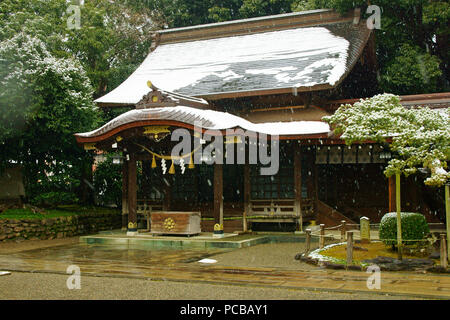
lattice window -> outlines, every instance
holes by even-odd
[[[292,148],[290,144],[282,144],[280,147],[280,151],[279,155],[280,165],[278,173],[272,176],[268,176],[260,175],[260,170],[261,166],[257,165],[251,165],[251,198],[256,200],[257,199],[291,199],[295,197],[294,186],[294,163]]]
[[[197,185],[197,179],[195,169],[190,169],[186,168],[184,175],[178,169],[174,175],[167,175],[170,180],[172,200],[188,202],[192,203],[196,203],[198,198]]]

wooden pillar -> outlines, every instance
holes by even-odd
[[[129,156],[129,159],[127,163],[128,165],[128,195],[127,193],[128,201],[128,234],[133,235],[137,233],[137,165],[135,156],[132,152]]]
[[[307,229],[305,230],[306,234],[305,247],[305,251],[304,255],[306,256],[309,253],[311,244],[311,229]]]
[[[317,217],[317,204],[319,199],[318,186],[318,170],[316,162],[316,152],[315,150],[312,157],[311,155],[311,161],[313,176],[313,195],[314,213]]]
[[[441,234],[440,237],[440,259],[441,267],[447,269],[448,265],[447,249],[446,234]]]
[[[341,222],[341,242],[344,242],[345,241],[346,231],[346,222],[347,221],[343,220]]]
[[[402,238],[401,217],[401,178],[400,173],[396,173],[396,184],[395,182],[396,188],[396,198],[395,196],[396,201],[397,223],[397,241],[398,259],[402,261],[402,249],[403,251]]]
[[[396,197],[396,193],[395,176],[392,176],[388,178],[389,194],[389,212],[395,212],[396,210],[396,203],[395,205]]]
[[[447,183],[445,186],[445,199],[446,219],[446,223],[447,241],[447,258],[450,259],[450,183]]]
[[[319,248],[324,248],[325,244],[325,226],[324,224],[320,224],[320,233],[319,244]]]
[[[301,152],[301,147],[299,142],[295,141],[294,150],[294,180],[295,202],[295,210],[298,217],[297,231],[302,231],[303,221],[301,207],[302,209],[302,183]]]
[[[128,168],[128,163],[125,161],[123,161],[122,168],[122,230],[127,230],[128,220]]]
[[[223,227],[223,165],[221,164],[214,164],[214,214],[215,224],[217,224]]]
[[[250,211],[251,205],[250,207],[251,191],[250,170],[250,165],[247,163],[245,163],[244,168],[244,202],[243,223],[243,231],[246,232],[248,231],[247,218],[248,215],[250,215]]]
[[[353,257],[353,231],[349,231],[348,233],[347,231],[347,244],[346,251],[347,249],[346,262],[347,266],[352,265]]]

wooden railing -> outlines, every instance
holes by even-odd
[[[338,224],[342,221],[346,221],[348,223],[355,224],[355,222],[351,219],[319,200],[316,200],[316,207],[315,207],[317,214],[317,219],[319,223],[324,223],[328,225],[333,225]]]
[[[250,200],[250,211],[247,220],[255,222],[274,222],[295,221],[300,218],[300,214],[297,212],[295,204],[295,199],[269,199],[265,200]],[[311,199],[302,199],[302,215],[303,219],[313,218],[314,214],[314,201]]]

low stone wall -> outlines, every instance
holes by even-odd
[[[35,240],[39,239],[43,240],[91,234],[100,231],[116,229],[120,229],[122,223],[121,218],[121,214],[101,213],[91,213],[77,216],[48,218],[46,219],[0,219],[0,241],[26,239]]]

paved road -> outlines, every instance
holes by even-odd
[[[389,296],[376,294],[344,293],[321,291],[315,291],[281,288],[211,284],[192,281],[187,282],[165,281],[156,281],[145,279],[140,279],[109,277],[81,276],[81,290],[68,290],[66,284],[68,275],[53,274],[13,272],[11,275],[0,277],[0,299],[56,299],[60,300],[73,299],[84,299],[157,300],[271,300],[350,300],[361,299],[368,300],[391,299],[412,299],[411,297],[399,296]]]

